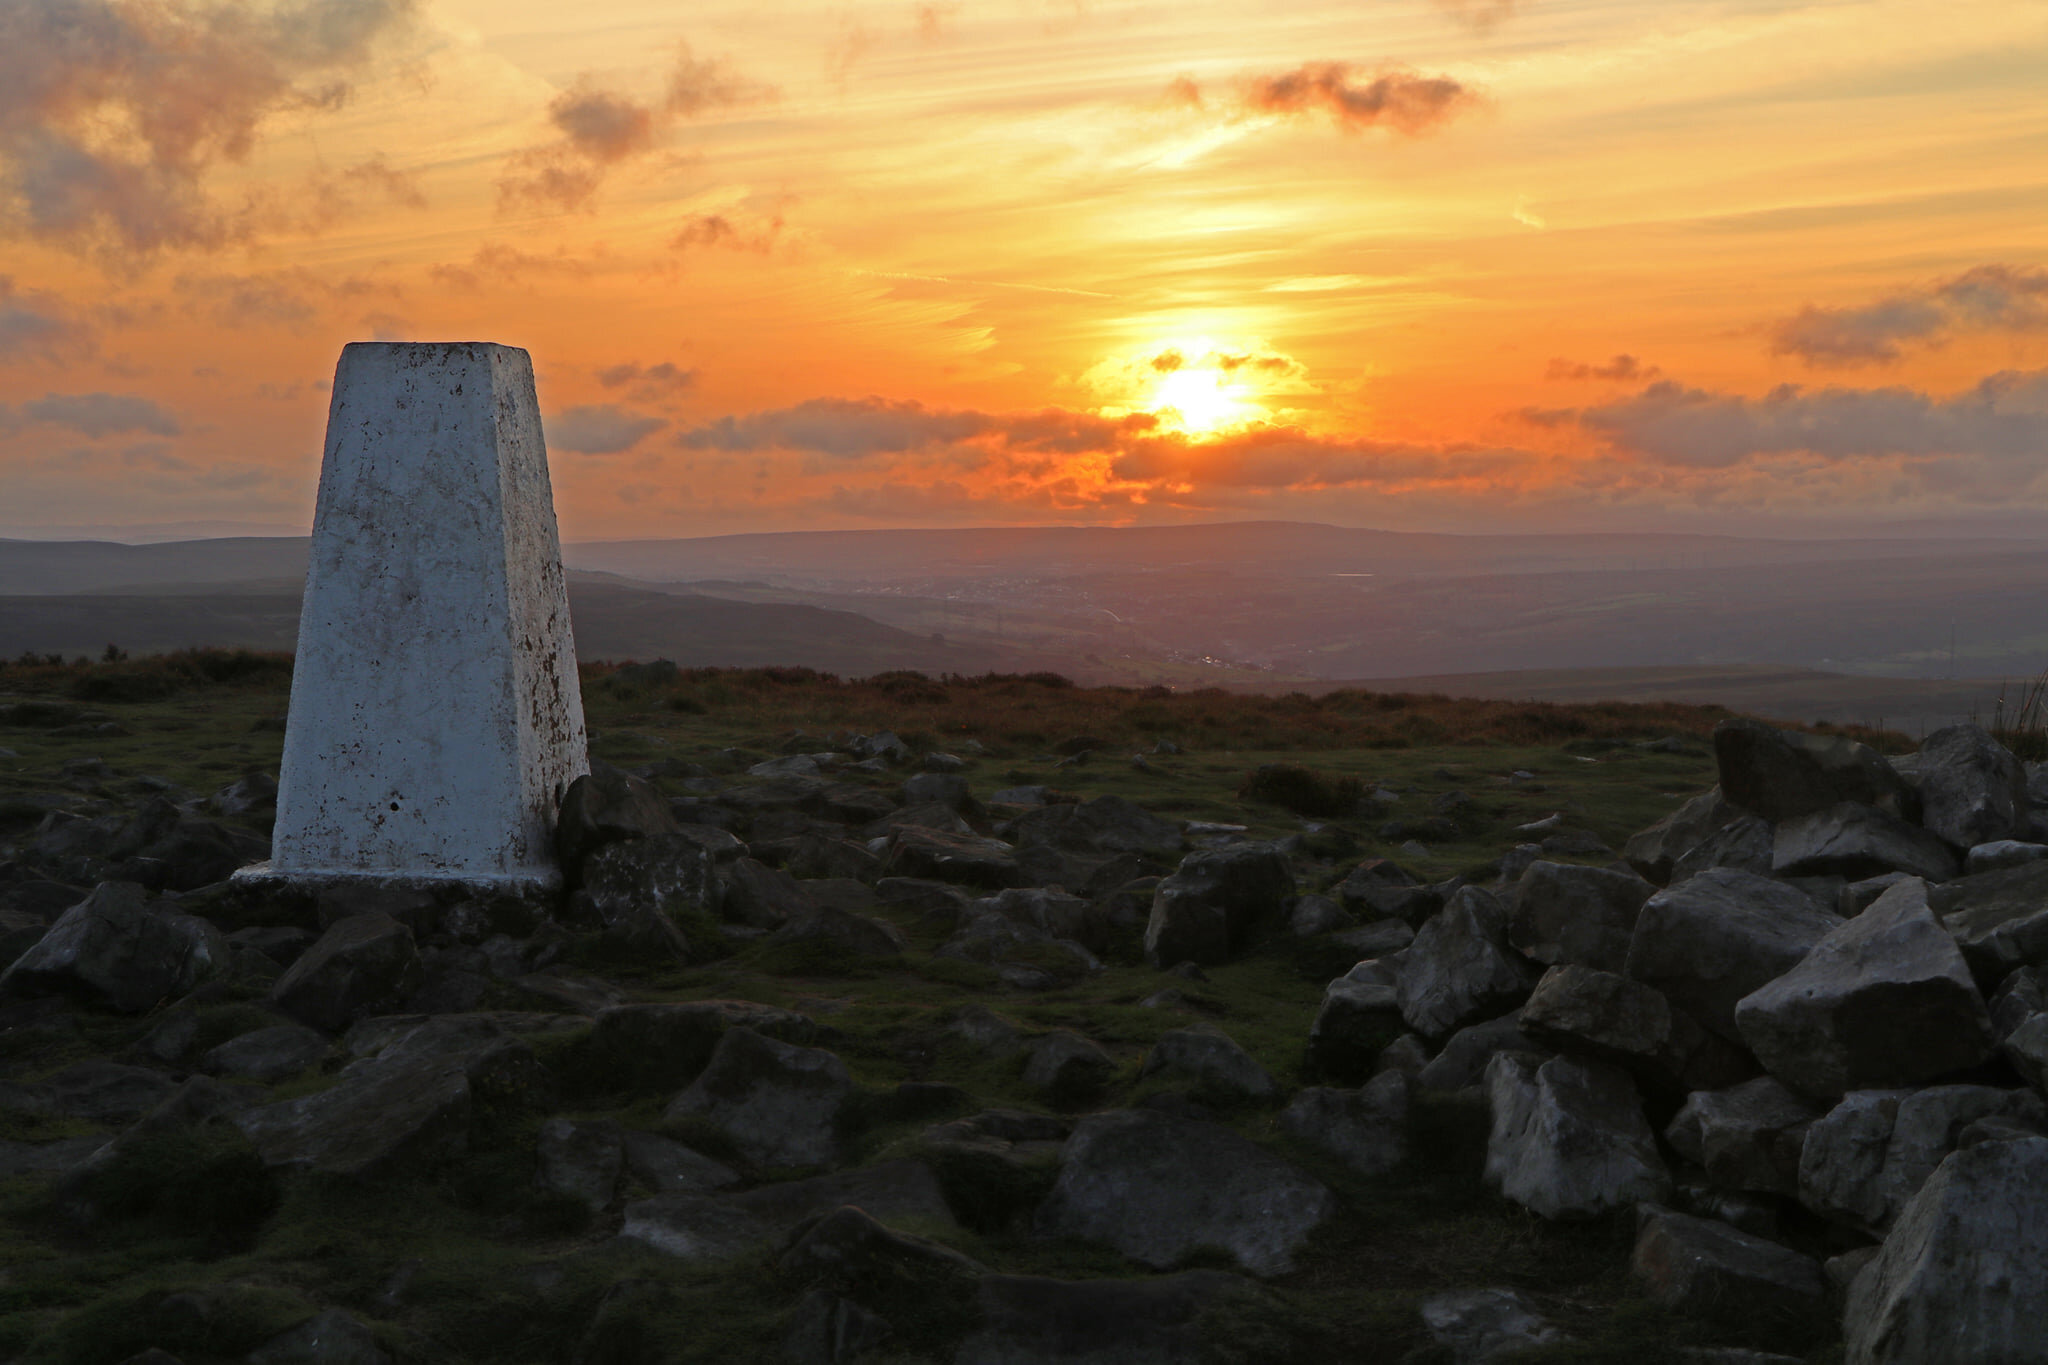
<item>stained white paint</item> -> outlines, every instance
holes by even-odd
[[[334,380],[281,772],[272,860],[241,875],[301,882],[398,879],[545,886],[559,881],[551,844],[556,809],[566,784],[588,770],[586,740],[554,510],[530,358],[522,349],[486,343],[360,343],[344,348]]]

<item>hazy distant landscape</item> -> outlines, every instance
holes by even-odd
[[[902,667],[936,674],[1051,669],[1087,681],[1318,691],[1339,683],[1498,697],[1710,701],[1787,718],[1881,722],[1914,731],[1991,709],[2000,690],[2048,670],[2048,543],[2011,539],[1748,540],[1705,536],[1456,536],[1257,522],[1188,527],[812,532],[569,545],[578,648],[584,658],[671,658],[687,666],[795,664],[853,676]],[[291,648],[308,541],[278,536],[139,544],[0,540],[0,652],[96,653],[110,642],[137,653],[201,644]]]

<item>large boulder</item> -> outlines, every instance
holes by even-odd
[[[715,870],[715,860],[701,841],[681,832],[652,834],[644,838],[604,845],[585,861],[582,872],[583,890],[606,925],[622,922],[641,909],[667,915],[701,912],[716,913],[724,892]]]
[[[1922,801],[1922,824],[1929,831],[1962,850],[1997,840],[2025,840],[2030,829],[2027,778],[2023,765],[2012,753],[1976,724],[1961,724],[1938,730],[1925,739],[1918,755],[1918,785]]]
[[[1013,846],[1000,840],[971,834],[956,834],[906,824],[889,836],[889,848],[882,871],[885,875],[926,879],[993,889],[1016,885],[1021,876]]]
[[[2048,1123],[2048,1107],[2033,1091],[1964,1084],[1939,1086],[1918,1090],[1867,1090],[1852,1092],[1809,1130],[1799,1166],[1799,1198],[1805,1206],[1822,1216],[1882,1235],[1942,1161],[1957,1145],[1964,1130],[1977,1120],[1998,1118],[2039,1129]]]
[[[1822,1109],[1768,1075],[1723,1089],[1693,1093],[1664,1131],[1672,1151],[1705,1170],[1710,1180],[1725,1189],[1792,1195],[1798,1191],[1804,1140],[1812,1124],[1822,1116]]]
[[[600,1011],[592,1022],[587,1048],[594,1067],[624,1090],[644,1093],[686,1086],[704,1070],[725,1032],[742,1026],[762,1035],[801,1047],[817,1040],[816,1022],[801,1013],[756,1002],[712,999],[673,1003],[620,1004]]]
[[[1629,1075],[1615,1066],[1583,1058],[1562,1056],[1539,1063],[1524,1054],[1503,1051],[1488,1066],[1485,1082],[1493,1119],[1483,1172],[1488,1186],[1549,1220],[1594,1218],[1639,1202],[1664,1200],[1669,1194],[1670,1178]]]
[[[1395,918],[1418,925],[1443,907],[1443,894],[1435,888],[1426,885],[1409,872],[1387,859],[1371,859],[1357,864],[1336,889],[1337,898],[1345,909],[1365,919]]]
[[[1852,1090],[1917,1084],[1984,1061],[1996,1048],[1988,1011],[1953,940],[1929,911],[1925,884],[1913,879],[1894,886],[1861,915],[1842,924],[1819,941],[1797,966],[1740,1000],[1734,1018],[1745,1041],[1770,1073],[1808,1094],[1833,1098]]]
[[[1619,971],[1624,964],[1641,907],[1657,888],[1630,871],[1537,861],[1526,869],[1516,887],[1507,932],[1508,941],[1530,958],[1546,965],[1574,963],[1606,971]]]
[[[1179,857],[1184,843],[1179,825],[1154,814],[1120,796],[1106,795],[1084,802],[1045,805],[1025,812],[1012,822],[1009,832],[1018,845],[1048,845],[1075,853],[1132,854],[1157,864],[1169,863]]]
[[[1425,1329],[1449,1365],[1488,1365],[1508,1361],[1538,1348],[1566,1345],[1571,1339],[1540,1312],[1526,1296],[1512,1289],[1488,1288],[1442,1292],[1423,1300],[1418,1309]]]
[[[1158,883],[1144,941],[1146,959],[1161,968],[1187,960],[1210,966],[1225,961],[1242,948],[1259,924],[1281,922],[1296,892],[1292,870],[1284,854],[1270,844],[1244,843],[1189,854],[1174,873]]]
[[[1496,898],[1478,887],[1463,887],[1445,908],[1425,923],[1404,955],[1397,997],[1404,1020],[1416,1033],[1439,1039],[1466,1025],[1509,1012],[1526,1000],[1537,976],[1532,967],[1507,942],[1507,913]]]
[[[1820,1264],[1814,1259],[1719,1221],[1690,1216],[1650,1203],[1640,1209],[1631,1269],[1651,1300],[1690,1316],[1705,1318],[1752,1332],[1774,1328],[1804,1335],[1826,1316],[1830,1288]]]
[[[856,1088],[844,1064],[830,1051],[786,1044],[742,1026],[726,1029],[703,1072],[665,1109],[665,1118],[698,1118],[720,1133],[742,1159],[762,1168],[836,1166],[843,1156]]]
[[[537,1185],[576,1201],[594,1212],[606,1208],[614,1197],[625,1162],[623,1136],[617,1122],[610,1120],[579,1121],[557,1116],[542,1123],[535,1145]]]
[[[1453,1092],[1480,1085],[1495,1055],[1506,1051],[1526,1054],[1540,1063],[1556,1054],[1557,1048],[1521,1031],[1518,1015],[1510,1014],[1465,1027],[1446,1040],[1437,1054],[1420,1066],[1415,1079],[1422,1090],[1436,1092]]]
[[[448,1016],[397,1026],[383,1043],[344,1068],[334,1086],[302,1097],[246,1110],[233,1120],[254,1143],[267,1164],[353,1176],[376,1176],[399,1168],[420,1169],[467,1153],[481,1126],[544,1108],[550,1098],[548,1077],[529,1046],[488,1016]]]
[[[1070,1030],[1057,1030],[1038,1039],[1030,1046],[1022,1075],[1023,1083],[1052,1103],[1065,1105],[1078,1104],[1096,1095],[1114,1075],[1117,1069],[1115,1059],[1096,1042]]]
[[[1775,836],[1771,823],[1755,815],[1740,814],[1679,856],[1674,864],[1667,885],[1675,886],[1704,871],[1715,868],[1733,868],[1759,875],[1769,875],[1771,871]]]
[[[137,1013],[189,991],[206,978],[228,970],[228,942],[211,923],[199,917],[175,913],[170,903],[151,903],[140,884],[113,882],[100,884],[86,899],[65,911],[41,938],[0,975],[0,997],[62,993],[128,1013]]]
[[[2048,862],[2035,862],[1965,877],[1928,889],[1928,903],[1962,951],[1978,981],[1988,989],[2018,967],[2048,964]]]
[[[1903,1211],[1880,1251],[1851,1284],[1843,1319],[1847,1365],[2011,1365],[2048,1360],[2048,1137],[1982,1143],[1950,1154]]]
[[[1794,887],[1736,869],[1710,869],[1648,899],[1639,915],[1624,974],[1658,989],[1673,1004],[1723,1039],[1741,1044],[1733,1013],[1738,1000],[1794,967],[1813,946],[1843,921]]]
[[[1717,787],[1685,802],[1678,810],[1632,836],[1623,847],[1622,859],[1640,875],[1657,886],[1669,884],[1678,859],[1744,813],[1730,804]]]
[[[206,1052],[200,1060],[201,1069],[211,1074],[272,1084],[297,1076],[325,1057],[331,1044],[325,1035],[303,1025],[286,1023],[253,1030],[222,1043]]]
[[[666,799],[649,783],[615,768],[602,765],[574,780],[564,794],[557,818],[556,849],[563,868],[573,877],[586,857],[604,845],[677,831],[678,825]]]
[[[1407,1156],[1410,1083],[1401,1071],[1384,1071],[1358,1090],[1312,1087],[1300,1090],[1280,1114],[1280,1127],[1286,1134],[1340,1161],[1355,1174],[1366,1177],[1381,1177],[1399,1166]]]
[[[1881,807],[1894,815],[1910,818],[1917,813],[1917,797],[1910,786],[1875,749],[1848,739],[1782,731],[1753,720],[1738,718],[1720,722],[1712,735],[1721,791],[1730,802],[1774,823],[1819,811],[1844,801]]]
[[[1077,1125],[1062,1152],[1058,1178],[1035,1216],[1039,1233],[1104,1243],[1128,1258],[1152,1269],[1169,1269],[1201,1250],[1221,1250],[1255,1276],[1286,1274],[1309,1235],[1336,1211],[1336,1199],[1324,1185],[1272,1153],[1222,1125],[1142,1109],[1091,1114]]]
[[[1368,1075],[1379,1052],[1403,1032],[1404,1023],[1399,1005],[1400,962],[1384,958],[1360,962],[1347,974],[1329,982],[1310,1030],[1308,1051],[1311,1063],[1321,1075],[1356,1084]]]
[[[853,1171],[771,1183],[735,1195],[675,1191],[627,1205],[620,1236],[691,1264],[710,1264],[770,1251],[803,1224],[850,1205],[884,1225],[913,1224],[924,1230],[947,1230],[956,1226],[938,1180],[923,1162],[898,1159]]]
[[[313,1027],[335,1033],[366,1016],[394,1012],[424,983],[425,973],[410,929],[386,914],[368,913],[349,917],[331,926],[272,987],[269,1000],[277,1010]]]
[[[1163,1033],[1147,1056],[1139,1072],[1139,1080],[1158,1079],[1185,1086],[1201,1098],[1224,1103],[1263,1103],[1276,1099],[1279,1085],[1264,1067],[1217,1026],[1206,1024]]]
[[[1959,874],[1960,866],[1954,851],[1936,836],[1876,807],[1852,803],[1843,803],[1787,819],[1776,825],[1771,868],[1775,875],[1790,877],[1838,875],[1851,881],[1901,871],[1933,881],[1949,880]]]
[[[1670,1096],[1731,1085],[1747,1077],[1753,1069],[1741,1050],[1710,1033],[1652,987],[1612,972],[1568,964],[1550,968],[1518,1015],[1520,1032],[1560,1050],[1587,1054],[1625,1066],[1646,1088]]]

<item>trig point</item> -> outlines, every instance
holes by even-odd
[[[314,886],[342,882],[451,882],[516,892],[558,884],[552,843],[557,806],[568,783],[588,770],[585,729],[547,463],[530,358],[523,349],[487,343],[358,343],[344,348],[334,379],[280,777],[272,860],[236,874],[245,882]]]

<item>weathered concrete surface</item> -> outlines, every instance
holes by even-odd
[[[524,350],[485,343],[359,343],[344,348],[334,382],[280,780],[272,862],[243,875],[306,882],[394,878],[547,886],[558,879],[550,837],[557,805],[570,781],[587,771],[585,732],[551,490],[530,359]]]

